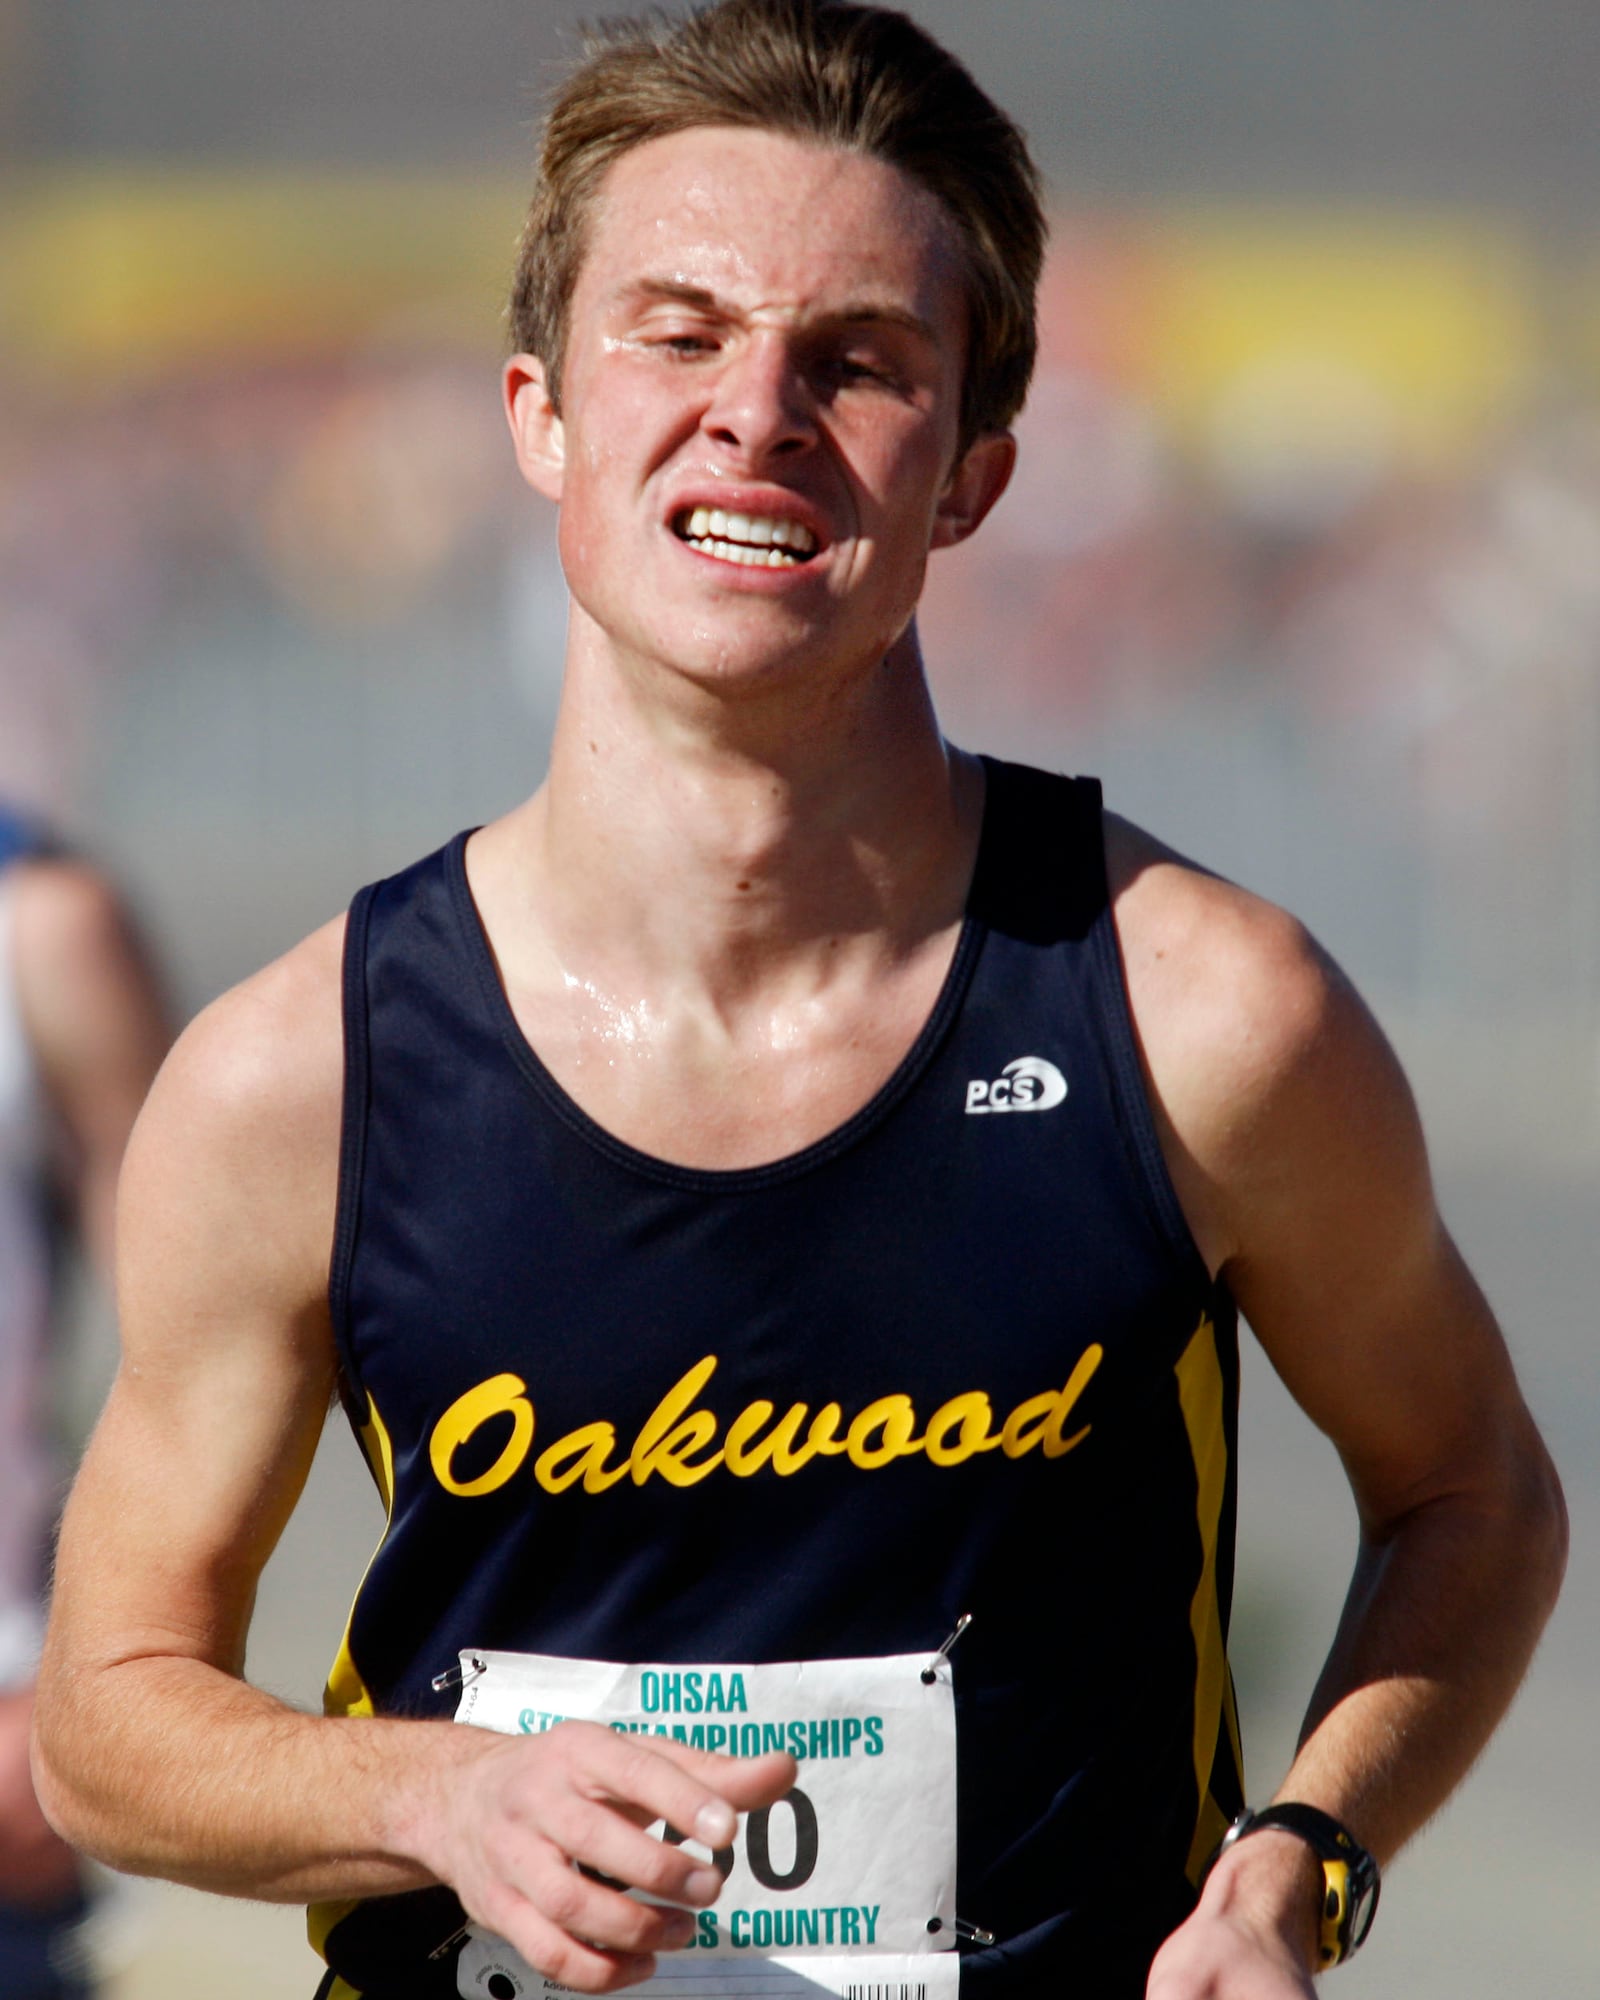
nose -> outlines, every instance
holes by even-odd
[[[757,464],[805,450],[815,439],[815,413],[810,391],[796,356],[781,332],[763,330],[746,337],[724,359],[702,419],[702,430],[745,462]]]

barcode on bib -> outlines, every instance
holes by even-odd
[[[842,1989],[843,2000],[928,2000],[928,1989],[925,1983],[902,1982],[865,1985],[849,1985]]]

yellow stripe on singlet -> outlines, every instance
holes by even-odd
[[[351,1648],[351,1628],[360,1594],[358,1586],[324,1693],[324,1714],[335,1717],[365,1717],[375,1713],[373,1699],[355,1664]],[[392,1442],[373,1399],[368,1395],[368,1421],[358,1433],[385,1511],[385,1536],[392,1518],[394,1490]],[[320,1956],[325,1954],[326,1939],[336,1924],[358,1906],[355,1900],[316,1902],[307,1909],[307,1932],[310,1945]],[[336,1979],[325,2000],[360,2000],[360,1996],[342,1980]],[[362,1586],[384,1541],[382,1535],[363,1575]]]
[[[373,1701],[352,1659],[350,1634],[360,1591],[383,1543],[381,1535],[353,1601],[336,1658],[329,1674],[324,1695],[324,1712],[330,1716],[371,1716],[374,1712]],[[362,1426],[359,1433],[385,1512],[385,1536],[392,1518],[394,1486],[392,1443],[373,1399],[368,1395],[368,1422]]]
[[[359,1898],[337,1901],[323,1901],[307,1906],[307,1938],[312,1949],[325,1960],[327,1939],[334,1928],[359,1906]]]
[[[1187,1865],[1188,1877],[1195,1883],[1226,1829],[1229,1819],[1212,1794],[1211,1784],[1221,1730],[1225,1721],[1236,1765],[1242,1767],[1235,1697],[1224,1643],[1217,1575],[1217,1557],[1229,1467],[1224,1411],[1225,1388],[1213,1322],[1204,1316],[1176,1367],[1181,1405],[1196,1471],[1198,1523],[1203,1565],[1192,1601],[1190,1619],[1197,1661],[1193,1747],[1198,1809]]]

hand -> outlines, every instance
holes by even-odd
[[[510,1944],[529,1965],[567,1986],[599,1993],[649,1977],[656,1952],[683,1948],[696,1934],[692,1910],[714,1902],[723,1879],[715,1867],[643,1830],[660,1819],[714,1850],[732,1841],[740,1811],[775,1802],[793,1786],[797,1765],[783,1753],[742,1760],[694,1750],[669,1740],[633,1738],[589,1722],[567,1722],[533,1739],[484,1738],[468,1730],[476,1755],[453,1771],[412,1843],[417,1858],[455,1889],[468,1913]],[[609,1884],[640,1889],[677,1907],[656,1909]]]
[[[1198,1908],[1165,1942],[1152,1965],[1146,2000],[1312,2000],[1316,1913],[1322,1881],[1320,1867],[1306,1845],[1288,1834],[1262,1832],[1229,1848],[1207,1878]]]
[[[1166,1940],[1153,1965],[1147,1988],[1147,2000],[1310,2000],[1315,1988],[1301,1956],[1274,1934],[1259,1935],[1252,1927],[1200,1910]]]
[[[31,1688],[0,1695],[0,1902],[45,1909],[64,1901],[78,1881],[78,1859],[46,1822],[35,1795],[29,1765],[29,1732],[33,1702]]]

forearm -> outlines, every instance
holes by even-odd
[[[1387,1860],[1434,1813],[1469,1770],[1519,1686],[1559,1588],[1566,1547],[1565,1514],[1555,1473],[1535,1435],[1519,1428],[1490,1479],[1431,1500],[1365,1537],[1333,1647],[1310,1702],[1299,1749],[1278,1795],[1320,1805],[1348,1825],[1381,1860]]]
[[[1322,1807],[1385,1863],[1443,1801],[1468,1768],[1512,1697],[1555,1597],[1565,1551],[1565,1520],[1555,1476],[1530,1430],[1506,1457],[1504,1475],[1430,1500],[1365,1537],[1335,1643],[1312,1700],[1298,1753],[1275,1796]],[[1291,1832],[1266,1830],[1231,1845],[1203,1883],[1198,1911],[1166,1942],[1151,1973],[1149,2000],[1231,2000],[1234,1995],[1310,1996],[1317,1964],[1321,1868],[1311,1850]]]
[[[371,1718],[331,1719],[305,1714],[198,1660],[140,1658],[47,1684],[36,1720],[35,1771],[41,1799],[52,1822],[74,1846],[125,1872],[160,1876],[215,1892],[269,1900],[302,1901],[384,1894],[425,1886],[435,1879],[415,1851],[433,1799],[495,1740],[448,1723]]]
[[[686,1947],[696,1934],[692,1912],[716,1900],[723,1877],[685,1844],[653,1838],[648,1827],[663,1819],[714,1851],[732,1841],[739,1811],[774,1803],[794,1785],[795,1763],[782,1753],[736,1760],[664,1740],[647,1743],[593,1723],[568,1722],[530,1739],[436,1722],[306,1717],[198,1661],[169,1657],[124,1661],[63,1696],[59,1677],[40,1720],[41,1778],[49,1809],[73,1839],[118,1866],[221,1892],[274,1900],[338,1901],[448,1882],[468,1912],[562,1986],[601,1991],[648,1976],[656,1951]]]

